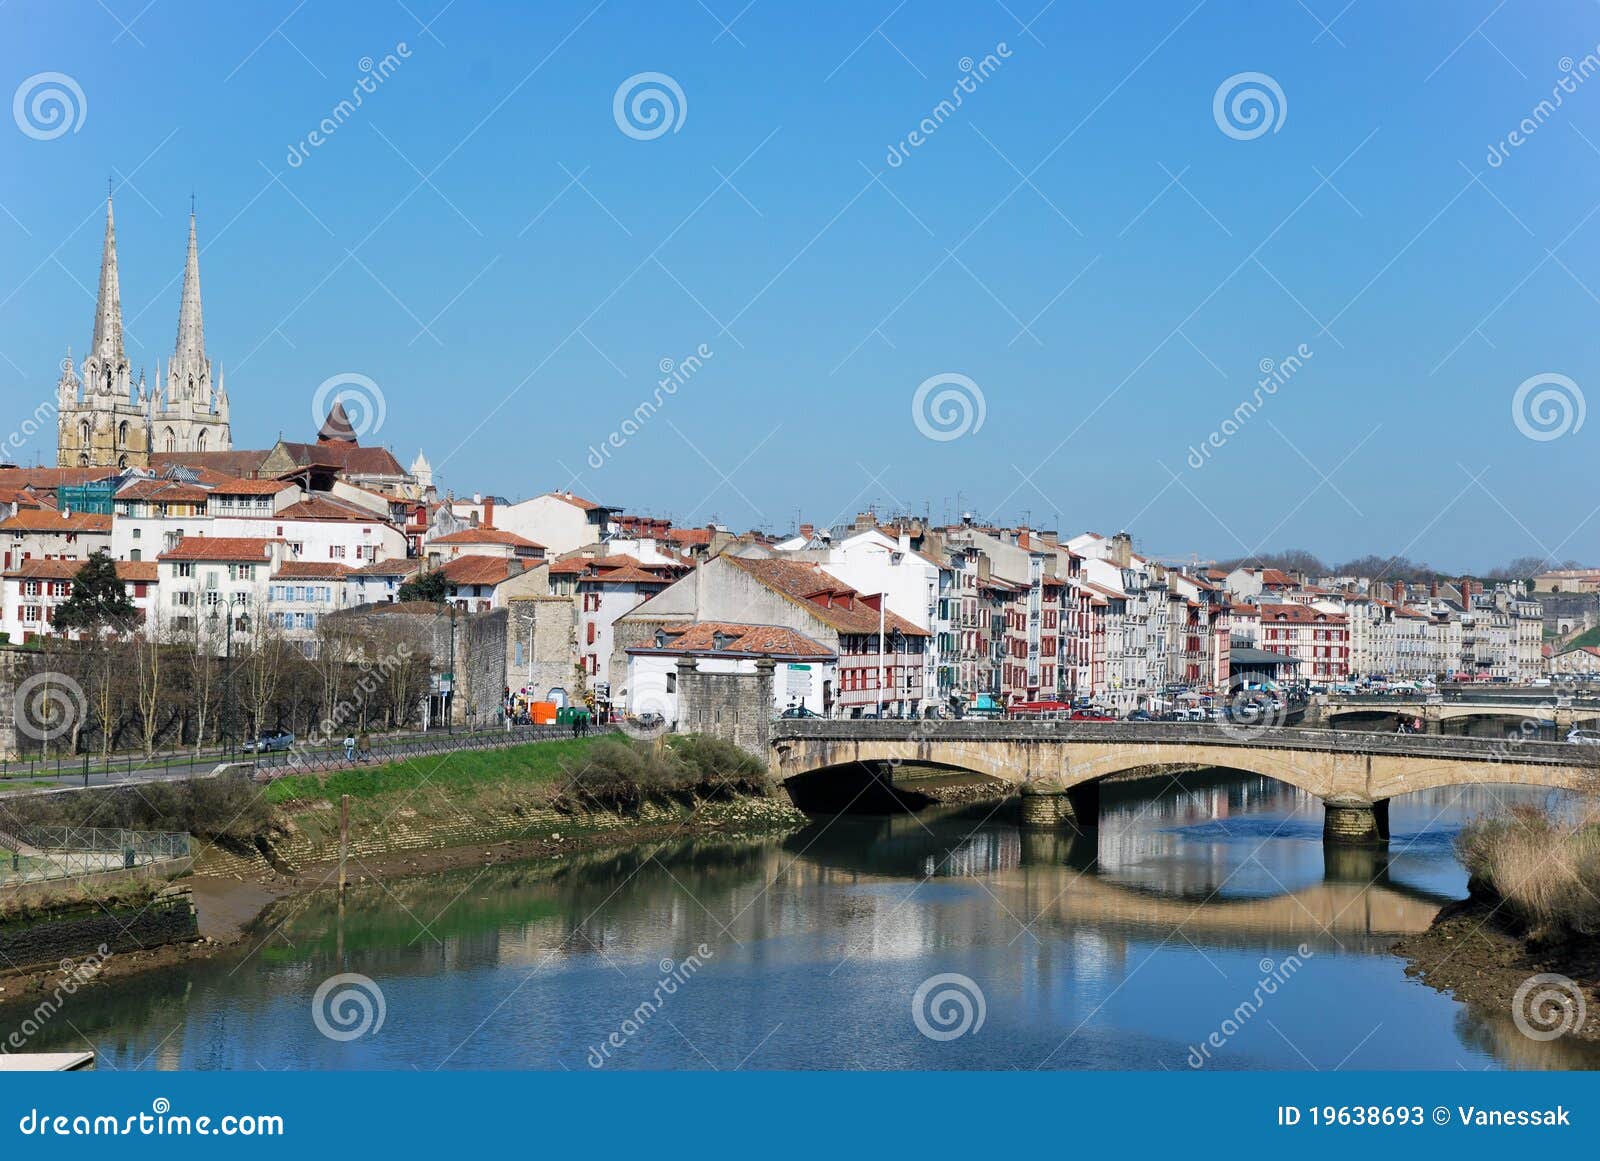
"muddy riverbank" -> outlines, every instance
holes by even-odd
[[[1472,1006],[1510,1016],[1518,1014],[1538,1033],[1562,1026],[1563,1036],[1600,1044],[1600,938],[1577,939],[1555,944],[1533,944],[1525,938],[1505,911],[1487,899],[1475,897],[1444,907],[1430,929],[1400,939],[1393,949],[1407,959],[1407,974]],[[1563,976],[1571,985],[1554,980],[1530,984],[1532,977],[1540,975]]]

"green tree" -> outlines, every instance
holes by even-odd
[[[122,580],[117,576],[115,563],[108,553],[102,550],[92,554],[75,574],[71,595],[56,609],[55,622],[58,629],[66,631],[80,631],[96,635],[109,631],[123,632],[131,627],[137,611],[127,594]]]
[[[398,594],[399,601],[423,601],[433,603],[444,603],[448,595],[448,584],[441,570],[435,569],[421,572],[401,585]]]

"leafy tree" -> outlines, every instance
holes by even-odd
[[[444,603],[448,595],[448,584],[441,570],[435,569],[421,572],[401,585],[398,594],[399,601],[421,601],[433,603]]]
[[[75,574],[71,595],[56,609],[55,624],[61,630],[86,632],[97,636],[107,630],[120,632],[130,628],[137,612],[116,572],[115,561],[102,549],[92,554]]]

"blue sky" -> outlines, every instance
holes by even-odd
[[[68,74],[84,94],[74,130],[44,141],[0,121],[0,383],[17,422],[51,393],[64,348],[88,345],[106,176],[115,173],[124,307],[134,367],[171,356],[190,190],[198,197],[208,350],[225,368],[237,445],[310,437],[317,386],[346,372],[369,376],[384,396],[383,441],[406,462],[423,447],[448,488],[518,496],[564,486],[632,510],[744,527],[832,521],[864,508],[983,516],[1069,530],[1131,528],[1147,552],[1215,557],[1294,545],[1335,558],[1382,550],[1463,569],[1523,554],[1600,558],[1591,476],[1599,419],[1550,439],[1529,439],[1512,414],[1518,386],[1536,375],[1566,375],[1568,399],[1600,384],[1600,75],[1580,84],[1494,167],[1486,157],[1600,42],[1595,3],[1147,3],[751,3],[282,2],[223,6],[164,0],[12,0],[0,10],[0,97],[47,71]],[[619,128],[612,99],[630,76],[667,74],[684,94],[676,129],[643,141]],[[962,374],[983,396],[982,428],[934,441],[913,420],[919,383]],[[1241,140],[1213,117],[1218,87],[1241,72],[1272,78],[1275,129]],[[596,469],[594,453],[656,389],[659,365],[704,347],[712,356]],[[1304,345],[1311,357],[1196,469],[1193,453],[1254,391],[1262,360],[1281,361]],[[381,59],[406,45],[396,68],[322,144],[287,157]],[[989,75],[894,167],[886,157],[990,53]]]

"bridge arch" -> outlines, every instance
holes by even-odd
[[[1226,769],[1268,778],[1324,799],[1328,837],[1364,841],[1384,839],[1387,800],[1415,791],[1464,785],[1508,784],[1571,790],[1596,785],[1600,751],[1545,741],[1506,742],[1455,736],[1390,734],[1287,728],[1257,729],[1241,735],[1212,725],[1097,723],[879,723],[809,722],[781,728],[772,743],[772,774],[780,782],[851,764],[916,763],[971,771],[1016,787],[1023,795],[1023,819],[1028,825],[1072,824],[1088,810],[1097,811],[1098,785],[1106,778],[1140,768],[1179,764]]]

